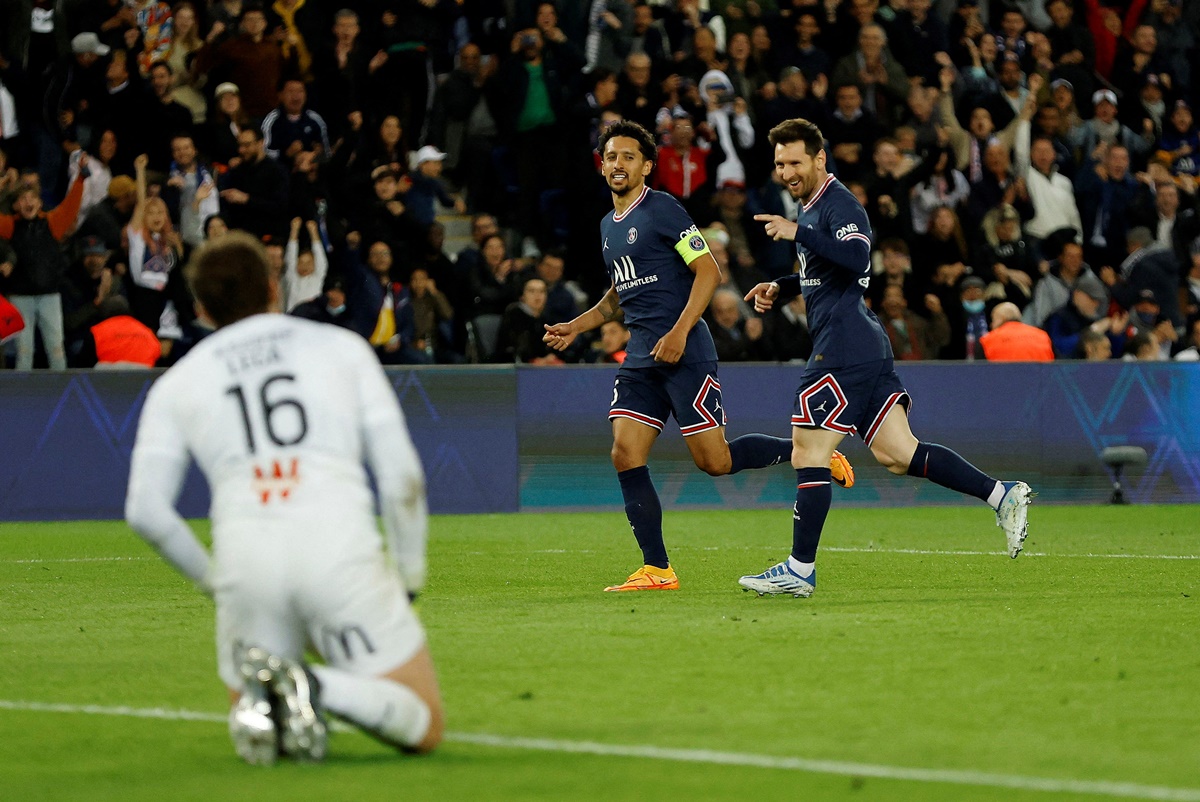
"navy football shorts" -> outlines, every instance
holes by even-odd
[[[668,415],[673,414],[684,437],[725,426],[726,420],[719,382],[717,378],[717,361],[688,364],[666,365],[642,368],[620,368],[615,381],[613,398],[608,415],[609,419],[628,418],[662,431]]]
[[[891,358],[867,363],[831,368],[810,365],[803,374],[795,397],[792,421],[794,427],[821,428],[847,435],[858,434],[869,447],[883,422],[896,403],[901,403],[907,411],[911,406],[911,399],[896,374]]]

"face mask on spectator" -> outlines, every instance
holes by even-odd
[[[985,304],[983,300],[963,300],[963,309],[969,314],[981,314],[984,310]]]

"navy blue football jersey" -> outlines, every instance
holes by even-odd
[[[811,201],[798,209],[796,244],[799,272],[779,280],[781,300],[789,299],[799,292],[804,296],[813,347],[810,363],[833,367],[893,358],[890,342],[882,325],[863,300],[871,275],[871,229],[866,212],[851,191],[830,174]]]
[[[645,187],[635,202],[618,218],[614,209],[601,220],[602,254],[624,314],[624,322],[631,332],[624,367],[647,367],[656,365],[650,350],[677,322],[688,301],[694,282],[694,274],[689,267],[691,262],[710,251],[706,242],[680,203],[670,194]],[[681,364],[717,360],[715,347],[707,324],[701,319],[689,333]]]

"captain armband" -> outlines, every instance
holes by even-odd
[[[683,259],[685,263],[689,265],[696,259],[705,254],[709,254],[710,250],[707,242],[696,226],[680,232],[680,237],[674,248]]]

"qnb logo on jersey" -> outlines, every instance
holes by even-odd
[[[697,253],[704,251],[706,244],[697,226],[694,225],[679,233],[679,240],[682,241],[686,239],[690,248]]]
[[[300,482],[299,467],[299,461],[296,457],[286,460],[274,459],[266,466],[255,465],[253,470],[255,491],[263,505],[267,505],[276,497],[282,501],[288,500],[293,489]]]
[[[839,241],[855,240],[864,242],[870,249],[871,245],[870,237],[865,233],[861,231],[856,223],[849,223],[835,230],[835,238]]]

